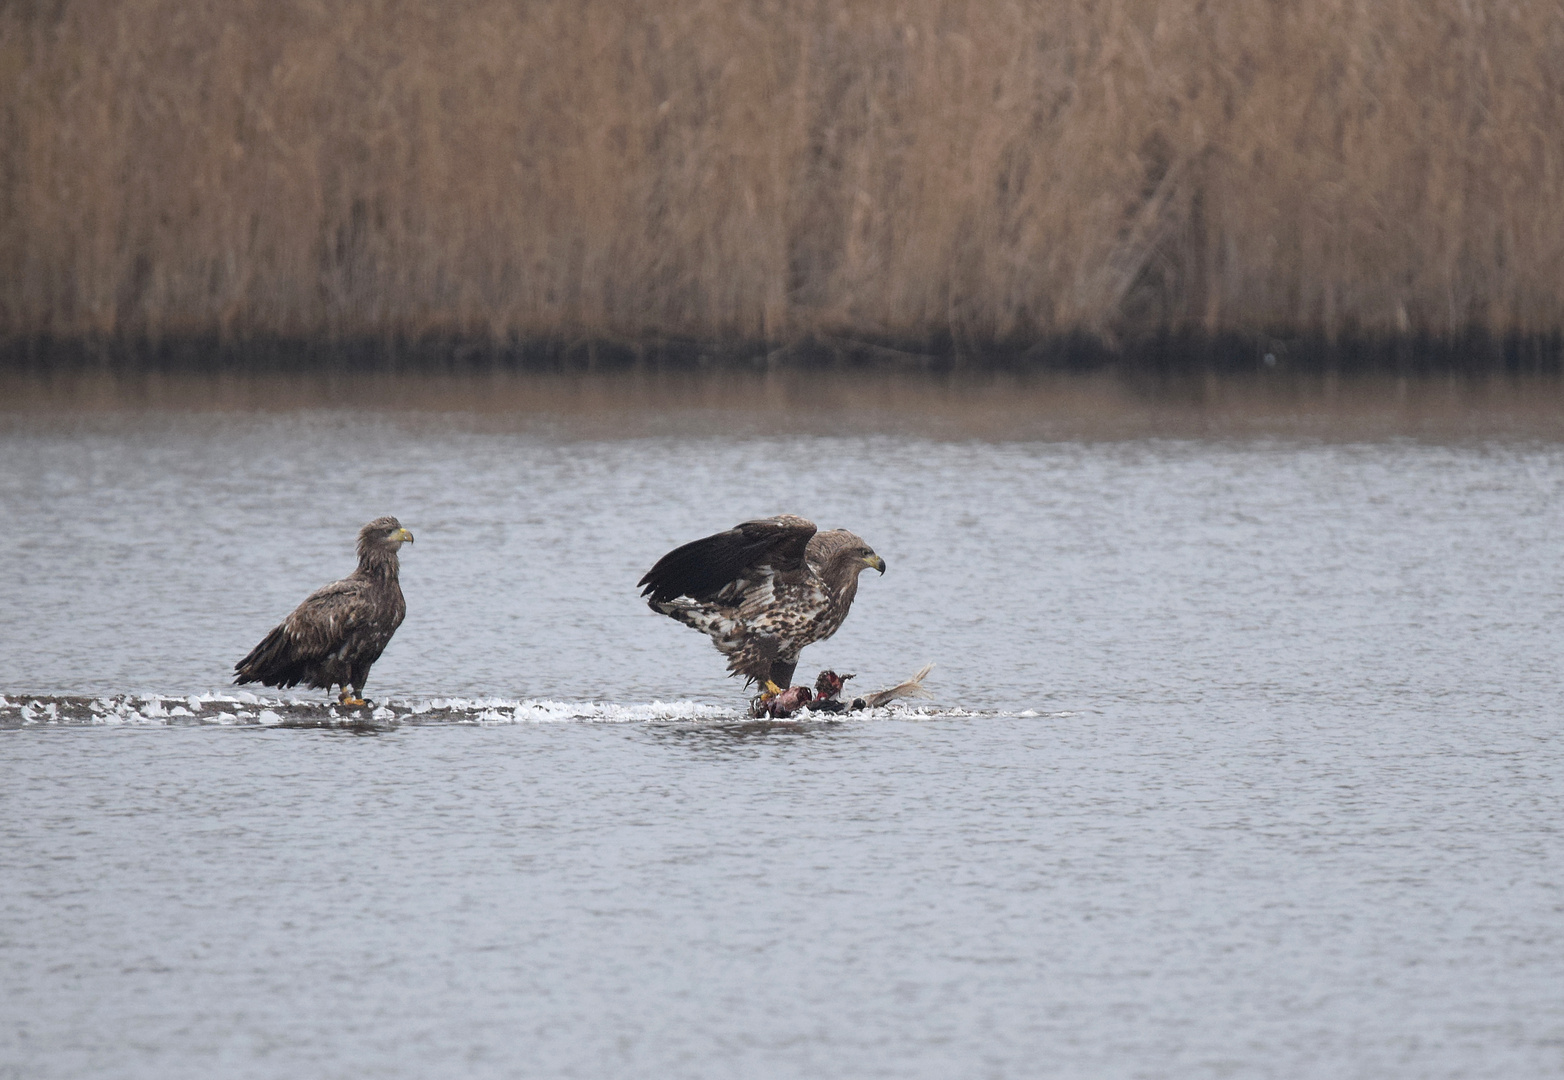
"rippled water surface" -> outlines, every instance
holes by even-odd
[[[853,383],[822,409],[808,386],[729,388],[519,384],[477,393],[413,385],[358,409],[221,384],[153,402],[42,392],[0,417],[0,1010],[0,1077],[426,1076],[1535,1076],[1564,1072],[1564,902],[1559,631],[1564,615],[1564,427],[1527,393],[1474,409],[1392,387],[1373,400],[1158,405],[1063,387],[890,393]],[[779,509],[861,532],[890,565],[866,577],[843,631],[804,653],[801,676],[829,666],[887,686],[932,660],[931,701],[834,722],[754,723],[709,643],[641,605],[634,580],[671,545]],[[371,707],[349,716],[315,692],[241,694],[225,684],[230,666],[307,591],[348,571],[357,526],[392,512],[418,535],[402,562],[410,616],[370,678]]]

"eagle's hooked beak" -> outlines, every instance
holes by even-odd
[[[402,542],[410,543],[414,542],[414,536],[409,530],[404,527],[398,530],[394,535],[396,539]]]
[[[863,563],[868,567],[876,569],[882,575],[886,572],[886,564],[884,560],[876,554],[871,553],[863,558]]]

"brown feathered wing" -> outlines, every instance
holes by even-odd
[[[637,582],[649,602],[657,605],[684,595],[698,601],[721,600],[732,604],[757,583],[776,577],[787,579],[803,573],[806,547],[817,531],[814,523],[791,514],[748,521],[725,531],[682,545],[665,555]]]
[[[235,666],[237,684],[257,682],[270,686],[290,687],[303,683],[311,687],[328,689],[335,684],[361,684],[405,616],[405,602],[397,581],[379,581],[353,576],[325,586],[310,595]]]

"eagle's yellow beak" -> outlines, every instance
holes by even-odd
[[[884,560],[876,554],[871,553],[863,558],[863,563],[868,567],[876,569],[882,575],[886,572],[886,564]]]
[[[400,541],[410,543],[414,542],[413,534],[404,527],[399,529],[394,537]]]

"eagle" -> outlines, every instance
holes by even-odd
[[[339,703],[346,706],[364,706],[362,695],[370,670],[405,617],[406,605],[399,583],[398,549],[415,538],[395,517],[385,516],[365,524],[357,537],[358,566],[350,576],[314,591],[235,666],[235,684],[259,683],[275,687],[292,687],[302,682],[318,690],[340,685]]]
[[[803,647],[834,635],[846,617],[857,590],[859,573],[870,566],[884,575],[886,563],[861,537],[845,530],[817,531],[815,524],[799,516],[782,515],[749,521],[677,548],[660,558],[638,583],[651,609],[707,634],[728,660],[729,671],[773,695],[789,685]]]

